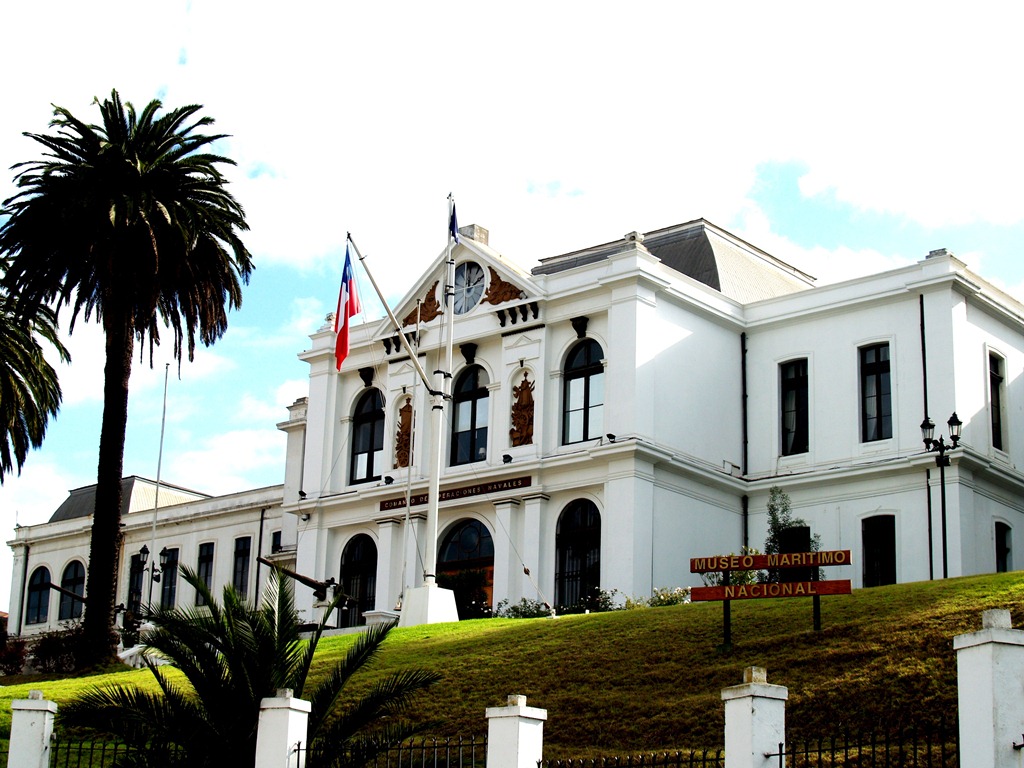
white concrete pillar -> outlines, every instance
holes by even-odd
[[[494,503],[497,525],[496,529],[493,533],[494,559],[493,576],[493,607],[506,598],[511,605],[517,603],[522,596],[519,579],[516,574],[521,573],[521,566],[513,548],[514,539],[518,538],[516,512],[521,503],[515,498]],[[499,535],[503,532],[509,535]]]
[[[748,667],[744,672],[744,684],[724,688],[720,693],[725,705],[725,754],[726,768],[773,768],[778,765],[777,758],[766,758],[766,754],[778,753],[779,743],[785,743],[785,703],[788,698],[787,687],[767,684],[766,669],[758,667]]]
[[[1014,744],[1022,742],[1022,722],[1024,675],[1024,631],[1012,629],[1010,611],[1001,609],[982,611],[982,631],[953,637],[957,661],[960,744],[961,765],[979,768],[1019,768],[1023,752],[1014,749]]]
[[[14,700],[11,705],[12,715],[11,732],[7,764],[8,768],[48,768],[50,757],[50,741],[53,730],[54,720],[58,707],[55,702],[44,700],[41,691],[31,689],[28,700]]]
[[[486,708],[486,716],[488,720],[487,768],[536,768],[538,761],[542,760],[543,746],[543,724],[547,717],[547,710],[526,706],[526,695],[509,695],[507,706]]]
[[[549,496],[542,493],[535,493],[523,497],[522,530],[522,542],[520,552],[527,567],[531,569],[532,578],[524,573],[521,574],[522,596],[532,600],[540,599],[537,590],[547,583],[553,584],[555,555],[553,545],[548,549],[546,556],[542,555],[542,542],[544,513]],[[553,593],[549,592],[548,600],[553,600]]]
[[[294,698],[292,689],[278,689],[276,697],[262,699],[261,704],[258,725],[255,768],[302,768],[305,763],[305,751],[308,747],[307,740],[308,717],[311,709],[311,702]]]

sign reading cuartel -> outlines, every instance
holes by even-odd
[[[477,495],[496,493],[530,487],[532,483],[531,475],[449,489],[440,492],[439,498],[441,502]],[[405,507],[405,496],[380,501],[380,511],[386,511]],[[428,503],[428,494],[420,494],[410,497],[410,506],[420,506]]]

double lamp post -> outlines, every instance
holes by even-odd
[[[936,464],[940,470],[941,537],[942,545],[943,578],[948,578],[947,518],[946,505],[945,468],[950,465],[950,459],[945,452],[957,448],[961,437],[962,423],[954,410],[947,424],[949,429],[950,445],[945,444],[943,436],[934,439],[935,423],[926,415],[920,426],[923,440],[927,451],[937,453]]]

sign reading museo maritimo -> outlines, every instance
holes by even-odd
[[[851,563],[851,550],[830,550],[828,551],[787,553],[760,555],[735,555],[692,558],[690,564],[692,573],[744,571],[763,569],[811,568],[847,565]],[[796,597],[814,597],[822,595],[851,594],[851,584],[849,580],[822,581],[813,580],[763,584],[731,585],[727,584],[708,587],[691,587],[691,601],[724,601],[742,599]]]
[[[440,492],[440,502],[472,496],[496,493],[530,487],[533,481],[530,476],[519,477],[444,490]],[[380,511],[388,511],[405,507],[405,497],[398,497],[380,501]],[[428,494],[417,494],[410,497],[410,506],[420,506],[428,503]]]

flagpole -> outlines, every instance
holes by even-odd
[[[165,429],[169,371],[169,363],[165,363],[165,378],[159,448],[153,513],[151,524],[151,552],[150,577],[147,604],[151,609],[152,603],[153,585],[156,580],[158,564],[158,556],[156,548],[156,537],[159,495],[161,480],[162,457]]]

